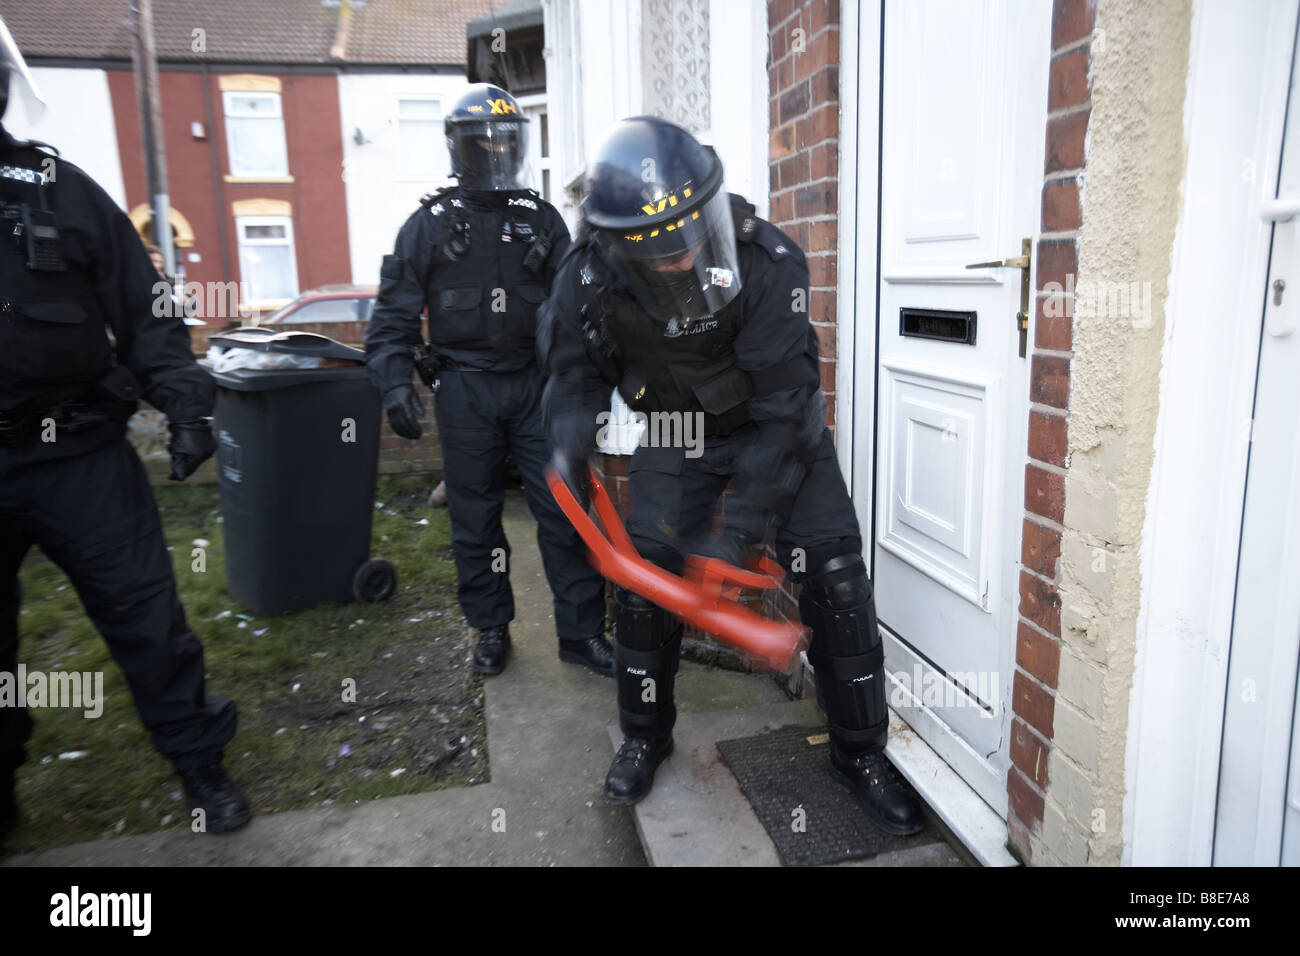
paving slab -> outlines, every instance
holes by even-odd
[[[674,731],[675,752],[659,767],[651,794],[633,808],[638,832],[649,863],[654,866],[782,866],[782,862],[770,838],[717,749],[717,741],[747,737],[791,725],[823,725],[824,719],[814,700],[782,701],[744,708],[679,716]],[[965,864],[949,844],[939,840],[930,844],[838,865],[895,866],[960,866]],[[615,750],[623,739],[617,725],[611,725],[607,734]],[[891,720],[891,738],[901,721]]]

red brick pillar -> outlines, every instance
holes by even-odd
[[[1011,845],[1027,861],[1031,860],[1030,834],[1040,832],[1044,808],[1060,655],[1059,563],[1064,516],[1074,288],[1082,214],[1081,190],[1086,164],[1085,145],[1091,105],[1091,41],[1095,20],[1095,0],[1054,0],[1052,52],[1036,282],[1037,302],[1031,365],[1030,411],[1020,583],[1020,604],[1012,698],[1013,714],[1007,787],[1009,800],[1008,828]]]
[[[838,213],[840,0],[769,0],[769,129],[770,220],[793,239],[807,257],[810,280],[809,318],[818,338],[822,387],[827,401],[829,427],[835,432]],[[766,595],[765,614],[786,619],[798,620],[796,589],[788,583],[781,593]]]

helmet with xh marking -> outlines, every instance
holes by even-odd
[[[457,101],[446,117],[444,125],[453,174],[464,188],[479,191],[496,191],[520,189],[520,176],[527,150],[527,119],[522,113],[516,100],[506,90],[491,84],[472,84]]]

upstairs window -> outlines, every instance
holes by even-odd
[[[398,153],[400,174],[410,176],[443,177],[446,173],[446,152],[442,104],[439,98],[414,96],[398,98]]]
[[[280,94],[275,92],[226,91],[222,93],[226,124],[226,133],[231,174],[238,177],[261,176],[283,177],[288,175],[287,151]]]

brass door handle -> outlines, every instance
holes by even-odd
[[[1025,269],[1029,267],[1029,257],[1026,255],[1000,260],[995,260],[984,262],[969,264],[964,267],[968,269],[983,268],[1016,268]]]
[[[967,269],[986,268],[1015,268],[1021,270],[1020,309],[1016,316],[1017,329],[1019,334],[1019,357],[1026,358],[1031,276],[1032,242],[1031,238],[1023,238],[1022,243],[1022,254],[1016,257],[965,265]]]

